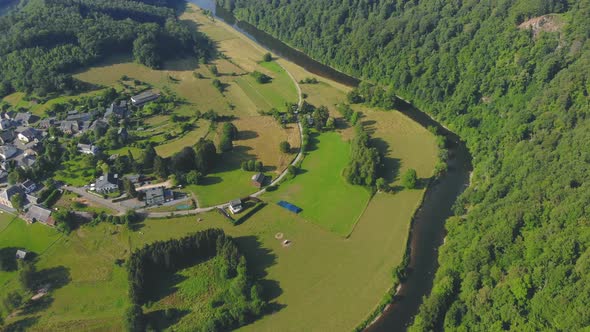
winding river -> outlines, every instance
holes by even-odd
[[[428,188],[421,206],[416,212],[411,227],[408,247],[410,255],[407,280],[402,284],[393,302],[375,322],[366,331],[405,331],[416,314],[424,296],[430,293],[437,266],[438,248],[442,245],[445,235],[445,220],[452,215],[451,209],[457,198],[469,184],[469,175],[471,171],[471,157],[465,145],[458,136],[431,118],[425,113],[406,103],[398,110],[424,127],[436,127],[440,133],[447,138],[449,153],[448,171]],[[318,62],[246,22],[238,21],[228,12],[216,7],[214,0],[188,0],[200,7],[209,10],[218,18],[230,24],[237,30],[267,49],[315,74],[349,86],[358,86],[359,80]]]

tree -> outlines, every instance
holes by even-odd
[[[231,139],[229,136],[223,135],[220,140],[219,147],[220,151],[224,152],[228,152],[232,150],[233,148],[233,144]]]
[[[195,169],[196,164],[195,159],[196,161],[196,154],[195,150],[191,147],[185,147],[180,151],[172,156],[172,165],[174,170],[178,172],[186,173],[190,171]]]
[[[228,136],[231,140],[235,140],[238,139],[238,134],[239,132],[237,128],[233,123],[229,122],[225,122],[223,125],[222,129],[223,135],[224,135]]]
[[[17,193],[13,195],[10,200],[13,207],[14,208],[19,211],[21,211],[24,206],[25,199],[23,195],[21,193]]]
[[[146,169],[152,169],[153,166],[154,168],[154,160],[157,155],[157,154],[153,146],[154,145],[149,144],[145,149],[143,153],[142,164],[145,170]]]
[[[402,177],[402,184],[405,188],[409,189],[413,189],[416,187],[417,183],[417,174],[415,169],[408,169],[404,174]]]
[[[129,178],[124,178],[123,183],[124,192],[129,196],[127,197],[135,197],[137,196],[137,192],[134,185]]]
[[[164,161],[164,159],[159,156],[156,156],[154,160],[154,164],[153,168],[154,172],[159,178],[164,179],[166,178],[168,174],[168,170]]]
[[[196,170],[192,170],[186,174],[186,183],[189,184],[195,185],[199,184],[199,179],[201,178],[201,174],[197,171]]]
[[[132,304],[127,310],[125,314],[125,320],[127,331],[132,332],[141,332],[145,331],[145,323],[143,311],[140,305],[136,304]]]
[[[35,279],[36,269],[33,263],[22,260],[18,260],[19,270],[19,280],[22,287],[24,289],[32,291],[35,286]]]
[[[283,153],[289,153],[291,149],[290,143],[287,141],[283,141],[279,144],[280,150]]]
[[[255,71],[251,73],[250,76],[254,77],[257,83],[262,84],[269,83],[272,79],[271,77],[265,74],[258,71]]]
[[[196,156],[195,161],[195,169],[199,171],[202,174],[207,174],[211,170],[212,170],[217,160],[217,152],[214,143],[210,140],[208,140],[201,138],[197,143],[195,147]]]
[[[219,75],[218,69],[216,65],[211,65],[210,67],[209,65],[209,70],[211,73],[212,74],[216,77],[220,76]]]
[[[375,183],[377,188],[382,191],[386,191],[388,188],[388,186],[384,178],[381,177],[377,179]]]
[[[264,62],[268,62],[272,61],[272,57],[271,53],[268,52],[264,54],[263,59]]]

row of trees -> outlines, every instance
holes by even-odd
[[[261,288],[248,273],[245,259],[232,239],[226,236],[221,229],[209,229],[182,238],[155,242],[133,252],[127,264],[129,283],[129,293],[132,305],[127,314],[127,323],[130,331],[140,331],[145,329],[145,322],[141,309],[141,305],[150,299],[150,291],[165,275],[215,257],[220,258],[219,272],[222,278],[233,280],[232,287],[238,287],[231,291],[234,302],[227,303],[233,310],[225,310],[209,323],[215,330],[235,328],[255,318],[261,314],[266,302],[262,299]]]
[[[411,330],[579,330],[589,325],[588,304],[590,230],[586,221],[590,193],[588,163],[590,120],[588,116],[589,47],[590,7],[587,0],[516,1],[490,2],[472,0],[458,1],[413,1],[307,0],[293,1],[219,0],[221,4],[234,11],[238,18],[255,25],[306,52],[314,58],[348,73],[382,85],[385,93],[400,95],[457,132],[466,142],[473,156],[474,169],[470,186],[455,205],[455,217],[448,220],[446,241],[439,252],[439,267],[431,295],[426,298]],[[359,88],[353,102],[378,100],[379,93],[371,95]],[[518,26],[526,20],[546,14],[557,14],[545,17],[546,25]]]
[[[344,175],[348,182],[352,184],[370,187],[374,186],[376,180],[381,158],[377,148],[371,146],[369,135],[359,123],[355,128],[355,136],[352,141],[351,146],[351,157],[348,165],[344,171]]]

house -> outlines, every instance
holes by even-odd
[[[24,250],[20,250],[20,249],[16,251],[16,259],[25,260],[28,254],[28,252]]]
[[[4,205],[10,208],[14,208],[13,207],[11,200],[13,196],[17,194],[21,194],[22,196],[22,190],[19,186],[13,185],[15,186],[10,186],[8,187],[4,190],[0,192],[0,204]]]
[[[33,192],[37,189],[37,184],[31,180],[29,179],[26,180],[26,181],[20,184],[21,187],[25,193],[25,194],[29,194]]]
[[[60,125],[59,129],[64,133],[70,135],[68,134],[73,134],[79,132],[80,128],[79,122],[75,121],[73,121],[65,120],[60,123]]]
[[[32,205],[27,211],[23,218],[30,223],[39,222],[51,226],[55,226],[55,221],[51,217],[52,211],[38,205]]]
[[[103,119],[107,120],[111,117],[114,117],[120,119],[126,118],[128,114],[127,113],[127,102],[122,100],[119,104],[113,103],[107,108],[105,113],[103,117]]]
[[[115,192],[119,189],[119,179],[117,174],[107,173],[98,178],[95,183],[93,188],[97,193],[104,194]]]
[[[30,125],[32,117],[32,115],[30,112],[26,112],[22,113],[20,112],[15,115],[14,120],[17,124],[17,125],[28,126]]]
[[[38,138],[38,134],[36,130],[32,128],[27,128],[17,135],[18,139],[26,143],[28,143],[33,141]]]
[[[236,199],[229,202],[229,208],[233,215],[234,214],[239,213],[243,209],[241,200],[240,199]]]
[[[142,181],[141,180],[142,176],[139,174],[131,174],[123,176],[124,179],[128,179],[131,183],[135,185]]]
[[[260,188],[263,186],[266,178],[264,174],[262,173],[258,173],[254,175],[253,175],[251,179],[252,180],[252,184],[257,187]]]
[[[24,169],[30,168],[31,167],[36,163],[36,159],[33,155],[25,154],[21,154],[14,158],[15,161],[17,165],[18,166]]]
[[[1,119],[0,120],[0,130],[6,130],[12,127],[13,125],[11,120],[8,120],[3,118]]]
[[[14,141],[15,137],[16,138],[13,130],[5,130],[0,132],[0,143],[4,144],[8,144]]]
[[[133,105],[133,106],[140,107],[151,101],[158,99],[161,95],[152,91],[146,91],[144,92],[139,94],[135,96],[131,97],[131,101]]]
[[[5,160],[9,159],[13,157],[18,154],[20,150],[15,147],[16,146],[10,145],[2,145],[4,146],[0,146],[0,157]]]
[[[84,154],[89,154],[94,155],[98,152],[98,148],[96,146],[89,144],[84,144],[80,143],[76,146],[78,147],[78,151]]]
[[[151,206],[158,205],[162,204],[166,202],[165,195],[165,188],[163,187],[153,187],[155,188],[150,188],[144,191],[145,193],[145,199],[146,205]]]
[[[46,130],[53,126],[55,122],[55,118],[53,117],[49,117],[51,118],[46,118],[41,120],[38,125],[39,128],[42,129]]]
[[[81,113],[71,114],[67,116],[65,120],[67,121],[71,121],[82,122],[91,121],[94,115],[94,112],[89,112],[87,113]]]

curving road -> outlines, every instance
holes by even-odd
[[[211,211],[218,208],[224,209],[228,207],[230,203],[224,203],[218,205],[207,207],[200,207],[195,209],[170,212],[148,212],[144,215],[148,218],[163,218],[171,216],[181,216],[192,215]],[[289,76],[297,88],[298,98],[298,108],[301,108],[303,101],[303,97],[300,85],[291,73],[285,68],[281,66]],[[288,167],[283,170],[283,171],[278,177],[271,182],[269,186],[273,186],[279,183],[288,173]],[[296,166],[301,161],[304,156],[300,148],[299,152],[289,166]],[[301,123],[297,122],[300,138],[300,142],[303,143],[303,129]],[[258,197],[267,191],[264,188],[248,196],[254,197]]]

